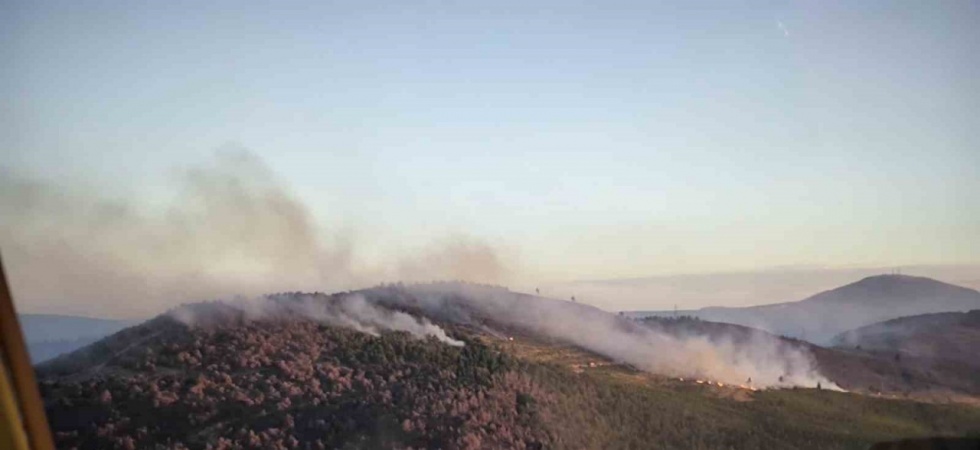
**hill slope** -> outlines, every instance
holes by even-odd
[[[904,317],[861,327],[841,334],[834,338],[833,344],[840,347],[859,347],[866,351],[896,354],[903,358],[910,357],[941,362],[962,363],[980,371],[980,314],[980,310],[964,312],[939,313]]]
[[[617,358],[633,356],[605,347],[606,339],[638,339],[618,342],[623,346],[651,341],[651,345],[685,345],[685,356],[720,356],[712,352],[695,353],[696,347],[717,345],[697,337],[664,337],[660,331],[588,307],[497,290],[430,286],[421,288],[382,288],[352,294],[324,295],[286,294],[248,305],[200,304],[182,308],[39,366],[42,392],[59,447],[96,448],[730,448],[864,448],[878,440],[944,435],[957,436],[980,434],[980,409],[958,405],[933,405],[812,389],[747,390],[729,386],[700,384],[637,369]]]
[[[980,367],[965,365],[954,360],[939,361],[912,354],[896,358],[894,351],[880,351],[858,350],[853,347],[823,348],[804,341],[778,336],[756,329],[734,324],[706,321],[694,318],[681,316],[676,318],[668,317],[649,317],[639,320],[644,324],[671,334],[687,336],[701,336],[711,341],[733,343],[732,350],[740,353],[744,347],[762,345],[766,342],[777,341],[782,345],[796,348],[812,357],[817,370],[836,385],[850,392],[932,401],[956,399],[977,401],[980,397]],[[960,355],[972,360],[976,359],[975,351],[973,355]]]

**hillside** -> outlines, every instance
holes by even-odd
[[[848,392],[932,401],[963,400],[980,403],[980,368],[963,365],[953,360],[937,361],[911,354],[896,358],[894,352],[859,350],[852,347],[824,348],[805,341],[773,335],[764,331],[735,324],[712,322],[684,316],[676,317],[649,317],[639,320],[643,324],[674,335],[690,336],[700,336],[714,342],[730,343],[732,351],[743,352],[748,347],[779,345],[798,349],[812,357],[817,370],[836,385]],[[972,356],[959,355],[967,359],[975,360],[975,351]]]
[[[861,327],[841,334],[834,338],[833,345],[840,347],[857,348],[870,352],[894,354],[901,358],[917,358],[938,363],[961,363],[976,369],[980,369],[980,309],[967,312],[958,312],[927,314],[900,318]]]
[[[710,321],[734,323],[761,329],[777,334],[799,338],[821,345],[827,344],[840,333],[869,324],[904,316],[953,311],[963,311],[980,308],[980,292],[926,278],[901,275],[880,275],[866,278],[844,286],[817,294],[799,301],[741,308],[710,307],[682,313]],[[648,313],[652,315],[664,315],[667,313]],[[632,314],[642,316],[647,314],[637,312]]]
[[[381,288],[346,294],[280,294],[249,304],[206,303],[186,306],[39,366],[42,392],[59,448],[639,448],[865,448],[875,441],[936,436],[980,436],[980,408],[953,404],[930,404],[814,389],[763,389],[767,376],[754,357],[770,357],[769,366],[785,374],[788,388],[818,368],[795,371],[797,353],[806,357],[807,343],[773,344],[761,354],[745,354],[740,367],[729,367],[717,344],[696,336],[696,330],[663,330],[577,304],[529,296],[493,288],[450,285]],[[649,345],[658,350],[707,362],[678,368],[714,377],[711,384],[663,372],[656,360],[642,370],[639,363],[654,353],[622,351],[621,347]],[[730,374],[742,374],[750,365],[758,385],[755,391],[716,381]],[[741,342],[759,344],[757,335]]]

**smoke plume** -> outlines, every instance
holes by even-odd
[[[356,235],[342,231],[336,224],[316,224],[310,211],[263,162],[247,152],[220,151],[211,165],[177,171],[171,202],[149,205],[144,201],[45,182],[0,169],[0,246],[19,309],[27,311],[114,317],[146,317],[188,301],[287,291],[324,291],[350,289],[395,279],[410,281],[453,279],[488,282],[507,274],[506,264],[492,246],[472,237],[454,236],[407,255],[386,255],[384,260],[369,265],[359,262]]]
[[[19,308],[71,314],[144,317],[178,304],[206,298],[254,297],[268,292],[345,290],[389,280],[415,281],[441,279],[495,282],[508,275],[510,266],[492,246],[473,238],[452,237],[410,256],[392,256],[378,267],[361,265],[353,236],[316,224],[310,212],[262,162],[247,153],[220,154],[214,165],[180,171],[173,201],[160,208],[141,208],[141,203],[58,186],[3,172],[0,182],[0,244]],[[523,296],[509,291],[454,284],[414,286],[406,291],[386,293],[387,302],[399,298],[400,306],[418,308],[437,321],[465,324],[484,319],[503,327],[516,327],[568,342],[644,370],[737,383],[752,378],[756,386],[832,384],[817,373],[809,353],[764,334],[740,341],[663,333],[585,305]],[[350,296],[336,304],[308,299],[290,305],[288,311],[321,322],[376,334],[384,330],[401,330],[417,336],[432,336],[451,345],[462,345],[431,322],[382,305],[369,289],[365,298]],[[240,302],[236,307],[257,318],[282,314],[283,302]],[[190,324],[201,320],[198,313],[179,307],[172,315]]]
[[[519,294],[504,289],[452,283],[441,283],[407,287],[408,296],[391,290],[378,295],[379,300],[393,298],[400,304],[417,307],[439,319],[467,324],[489,323],[507,327],[515,327],[567,342],[646,371],[676,376],[708,379],[731,384],[745,384],[750,377],[754,387],[799,386],[814,387],[819,383],[831,389],[836,385],[819,373],[812,356],[805,347],[795,346],[766,333],[753,333],[747,339],[730,336],[708,336],[691,333],[667,333],[586,305]]]
[[[168,312],[169,316],[188,326],[205,326],[212,322],[218,322],[226,318],[229,313],[238,313],[248,320],[305,319],[324,324],[349,328],[378,337],[382,331],[403,331],[420,338],[433,337],[442,342],[454,346],[464,346],[463,342],[449,337],[443,329],[423,317],[417,318],[404,312],[380,307],[367,301],[359,294],[344,295],[338,298],[306,294],[287,294],[278,296],[254,298],[241,298],[227,302],[182,305]]]
[[[384,330],[403,331],[420,338],[433,337],[449,345],[460,346],[464,343],[450,337],[443,328],[431,321],[476,329],[501,339],[518,332],[569,343],[648,372],[759,388],[800,386],[815,387],[818,383],[829,389],[840,389],[820,373],[808,348],[759,331],[707,333],[681,327],[670,330],[662,327],[650,326],[582,304],[515,293],[500,287],[459,283],[432,283],[411,285],[389,285],[346,294],[327,295],[297,293],[181,306],[169,312],[170,317],[190,326],[206,326],[240,317],[249,320],[292,320],[298,318],[351,329],[377,336]]]

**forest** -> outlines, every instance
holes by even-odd
[[[541,448],[862,448],[881,440],[935,436],[979,436],[980,410],[955,404],[941,405],[812,389],[778,389],[753,392],[711,387],[649,373],[610,360],[591,365],[571,364],[561,355],[578,352],[578,361],[601,358],[557,341],[526,333],[507,336],[482,333],[473,328],[441,323],[463,346],[449,345],[433,337],[420,337],[400,330],[369,333],[293,315],[251,318],[219,306],[204,304],[211,320],[191,326],[166,315],[124,330],[89,347],[38,366],[42,392],[59,449],[297,449],[376,448],[418,449]]]

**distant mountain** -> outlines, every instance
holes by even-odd
[[[895,267],[830,268],[811,266],[786,266],[757,270],[711,273],[679,274],[629,278],[582,280],[538,286],[541,292],[556,298],[568,298],[573,295],[583,303],[602,301],[621,310],[655,309],[673,310],[675,305],[682,309],[686,305],[708,306],[723,305],[737,307],[794,301],[868,277],[895,272]],[[902,273],[931,278],[980,291],[980,264],[968,265],[905,266]]]
[[[861,327],[841,334],[834,338],[832,342],[837,347],[853,347],[872,352],[884,352],[897,354],[900,358],[909,357],[966,364],[980,370],[980,309],[964,313],[958,312],[927,314],[900,318]]]
[[[32,362],[36,364],[47,361],[60,355],[68,353],[98,341],[102,336],[94,336],[90,337],[82,337],[77,339],[67,340],[38,341],[27,343],[28,351]]]
[[[840,333],[866,325],[900,317],[940,312],[963,311],[980,308],[980,292],[927,278],[901,275],[880,275],[865,278],[857,282],[817,294],[800,301],[741,308],[711,307],[677,313],[712,321],[734,323],[762,329],[778,334],[802,339],[819,344],[827,344]],[[631,316],[660,315],[670,315],[674,312],[631,312]]]
[[[32,361],[38,363],[85,346],[111,334],[138,323],[140,321],[95,318],[76,316],[45,314],[20,314],[19,319]]]

